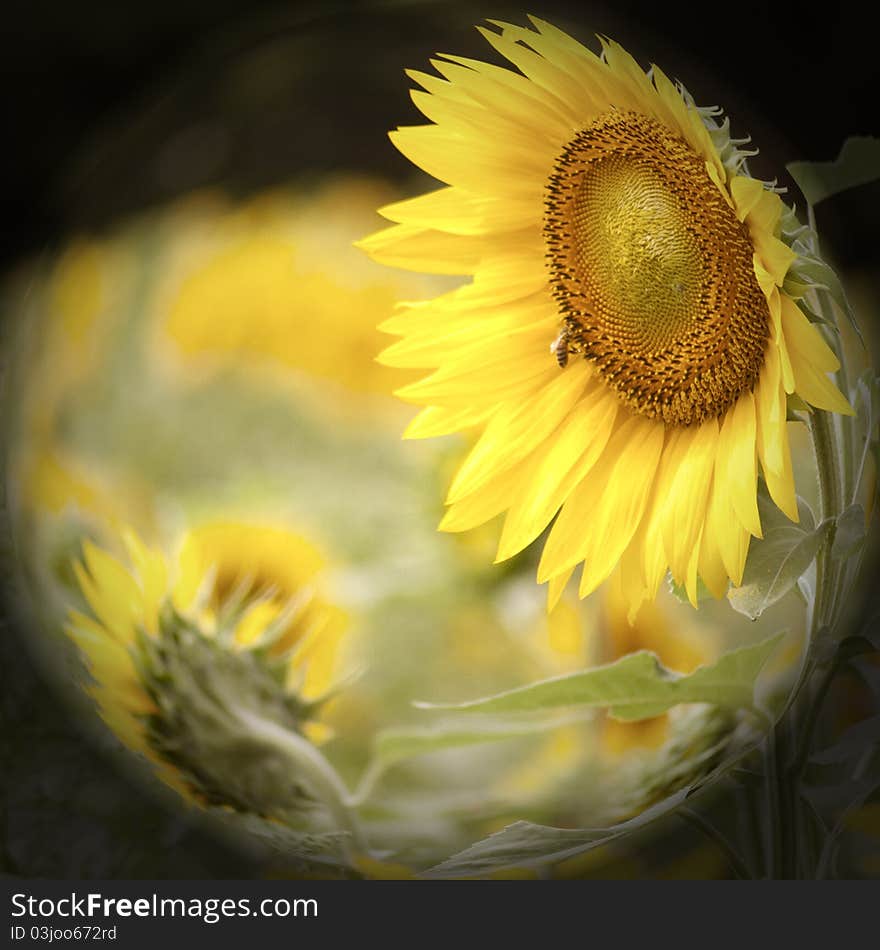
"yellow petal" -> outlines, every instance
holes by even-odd
[[[74,563],[74,570],[81,589],[92,610],[111,636],[126,646],[133,641],[136,628],[141,620],[140,606],[142,595],[132,577],[119,562],[87,540],[82,547],[87,570],[79,563]]]
[[[668,493],[662,501],[663,509],[661,525],[664,547],[674,576],[680,583],[684,581],[689,564],[698,545],[700,533],[705,519],[706,505],[714,468],[718,442],[718,425],[714,418],[687,430],[675,444],[675,470],[668,484]]]
[[[721,598],[725,595],[729,585],[729,576],[721,556],[718,543],[714,533],[714,525],[710,520],[707,505],[707,512],[706,525],[701,539],[698,569],[705,584],[714,597]]]
[[[529,544],[544,530],[576,485],[585,477],[605,449],[617,414],[618,401],[602,387],[597,386],[586,394],[546,445],[542,446],[535,465],[529,470],[526,489],[515,496],[505,521],[495,562],[512,557]]]
[[[490,195],[498,198],[537,202],[539,208],[545,180],[552,168],[552,160],[546,150],[531,150],[508,148],[501,142],[492,144],[488,140],[458,133],[444,126],[429,125],[401,127],[388,135],[396,148],[412,162],[433,177],[448,185],[460,187],[467,191]]]
[[[412,420],[403,433],[403,439],[419,439],[440,436],[466,429],[484,422],[489,412],[487,409],[473,409],[469,408],[452,410],[440,407],[430,406],[423,410]]]
[[[342,639],[349,625],[348,617],[342,610],[325,605],[319,624],[299,642],[291,658],[289,670],[289,680],[301,678],[300,695],[307,700],[315,700],[326,694],[334,684],[334,677]]]
[[[718,460],[715,478],[727,480],[726,490],[735,513],[741,524],[755,537],[763,537],[757,505],[757,427],[754,398],[751,392],[746,392],[728,412],[724,418],[718,445]]]
[[[769,492],[776,505],[794,522],[798,522],[799,518],[787,428],[787,424],[783,423],[779,428],[777,436],[782,456],[782,469],[775,471],[767,466],[763,457],[761,457],[762,467]]]
[[[412,198],[381,207],[377,212],[392,221],[465,236],[485,234],[489,231],[509,231],[540,223],[534,208],[528,203],[519,203],[511,200],[501,201],[485,196],[474,196],[460,189],[447,187]]]
[[[462,93],[491,110],[510,117],[540,135],[565,141],[574,129],[571,109],[554,96],[521,75],[501,66],[451,54],[443,54],[443,58],[431,60],[431,65]]]
[[[765,361],[755,391],[755,403],[759,453],[763,466],[777,474],[782,472],[784,466],[783,453],[783,438],[780,432],[784,429],[786,417],[786,402],[781,380],[780,358],[776,347],[770,346],[766,350]]]
[[[590,376],[591,369],[587,361],[582,360],[558,373],[553,381],[526,403],[516,401],[500,407],[490,421],[479,441],[460,468],[450,488],[446,503],[452,503],[480,487],[498,474],[533,451],[542,451],[541,443],[550,436],[579,400]]]
[[[391,227],[375,233],[357,243],[359,247],[378,261],[389,266],[441,274],[472,274],[479,262],[483,248],[482,239],[474,237],[469,238],[426,229],[416,225],[405,224]]]
[[[751,536],[734,515],[725,480],[715,479],[713,484],[707,509],[707,518],[705,531],[713,543],[706,550],[713,554],[711,548],[715,547],[727,574],[737,586],[741,582]],[[713,578],[711,571],[708,577]]]
[[[753,244],[763,266],[770,275],[776,285],[781,286],[790,267],[797,257],[796,253],[786,244],[773,236],[772,232],[753,228],[751,234]]]
[[[564,112],[568,113],[574,122],[578,122],[577,105],[579,99],[577,83],[570,76],[546,59],[529,49],[517,43],[508,35],[498,35],[485,28],[477,28],[483,37],[500,53],[513,63],[518,69],[534,83],[552,95]]]
[[[782,325],[793,372],[796,392],[807,402],[818,408],[847,415],[854,415],[852,407],[827,374],[840,368],[837,357],[822,338],[820,332],[809,321],[794,301],[782,294]]]
[[[558,322],[555,314],[548,314],[546,305],[523,312],[522,308],[512,308],[500,317],[470,322],[462,326],[451,325],[451,321],[442,321],[432,335],[409,332],[406,337],[384,350],[377,359],[384,365],[403,368],[439,367],[452,361],[459,367],[490,365],[508,355],[515,355],[518,349],[532,339],[537,340],[535,347],[555,338]]]
[[[584,560],[585,564],[580,590],[581,596],[585,596],[608,576],[632,537],[644,512],[662,449],[664,431],[662,425],[640,417],[631,417],[623,422],[611,437],[601,458],[575,489],[564,505],[547,540],[538,570],[539,583]]]
[[[516,496],[527,488],[527,483],[523,474],[529,470],[530,460],[525,460],[499,474],[495,479],[478,490],[464,497],[450,506],[439,525],[439,530],[450,532],[469,530],[492,519],[509,507]]]
[[[765,190],[763,184],[759,181],[746,175],[736,175],[730,183],[730,190],[739,220],[744,221],[761,200]]]
[[[557,605],[574,571],[574,567],[572,567],[549,579],[547,592],[548,596],[547,608],[548,612],[553,611]]]

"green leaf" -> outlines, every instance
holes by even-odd
[[[651,804],[633,817],[604,827],[565,829],[518,821],[459,852],[419,876],[429,878],[467,878],[484,876],[507,869],[535,869],[554,865],[567,859],[613,842],[671,814],[720,777],[730,773],[756,745],[764,733],[738,727],[732,732],[730,718],[713,710],[707,719],[700,717],[699,733],[682,733],[668,745],[666,756],[657,763],[656,783],[649,782],[645,789],[650,795]]]
[[[374,742],[374,762],[379,763],[385,768],[404,760],[427,753],[522,737],[545,731],[561,723],[557,721],[550,723],[534,723],[524,722],[513,726],[507,721],[479,725],[475,728],[461,723],[420,730],[390,729],[378,734]]]
[[[735,610],[754,620],[791,590],[812,562],[833,524],[831,519],[816,527],[811,510],[804,500],[798,497],[799,524],[792,523],[770,500],[762,483],[758,501],[764,535],[763,539],[752,541],[746,563],[741,586],[728,589],[727,598]]]
[[[839,332],[839,328],[836,322],[827,314],[823,312],[818,312],[808,305],[804,299],[799,299],[796,304],[807,317],[811,323],[824,325],[835,332]],[[810,285],[794,282],[788,286],[793,290],[798,290],[801,294],[805,293],[811,289]]]
[[[671,574],[667,574],[667,585],[670,592],[679,602],[686,604],[690,604],[690,600],[685,586],[676,583]],[[714,599],[713,595],[706,586],[702,579],[698,576],[696,595],[698,605]]]
[[[836,522],[835,536],[832,547],[832,556],[838,559],[844,559],[856,552],[865,538],[867,529],[864,508],[859,504],[854,504],[841,513]]]
[[[270,821],[253,814],[212,807],[205,814],[213,832],[220,837],[238,839],[238,847],[244,845],[249,851],[258,853],[262,860],[276,867],[280,866],[301,872],[326,872],[328,867],[341,871],[349,867],[350,834],[343,832],[305,832],[285,825],[278,821]]]
[[[868,369],[860,376],[853,392],[853,404],[859,416],[859,438],[856,444],[862,446],[857,451],[857,467],[853,488],[856,493],[860,490],[866,456],[871,452],[877,462],[877,449],[878,443],[875,427],[880,414],[880,380],[872,369]]]
[[[479,724],[458,722],[444,723],[434,727],[415,729],[391,728],[378,733],[374,740],[372,757],[360,780],[353,798],[356,803],[361,803],[369,797],[381,776],[391,767],[405,760],[429,753],[464,747],[525,737],[548,731],[570,722],[576,717],[569,716],[548,718],[539,721],[501,721],[483,720]]]
[[[570,707],[607,707],[611,716],[624,721],[656,716],[681,703],[707,703],[730,709],[752,706],[754,682],[767,659],[785,634],[779,634],[757,644],[730,651],[712,665],[703,667],[688,675],[679,675],[663,667],[653,653],[642,651],[625,656],[611,664],[537,682],[524,687],[465,703],[444,705],[417,704],[424,708],[447,709],[484,713],[525,713]]]
[[[555,864],[568,858],[596,848],[637,829],[680,806],[687,797],[688,789],[683,789],[631,819],[605,828],[565,829],[518,821],[476,843],[425,872],[423,878],[464,878],[481,876],[509,868],[532,868]]]
[[[814,206],[827,198],[846,190],[880,179],[880,139],[867,136],[855,136],[845,140],[837,160],[821,162],[811,162],[801,161],[789,163],[787,169],[808,202]]]

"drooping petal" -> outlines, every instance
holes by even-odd
[[[581,587],[582,597],[608,576],[636,529],[644,511],[663,444],[663,427],[639,417],[631,417],[623,422],[611,437],[600,459],[574,489],[562,509],[547,539],[538,570],[538,583],[543,582],[582,561],[587,561]]]
[[[715,477],[727,480],[727,491],[734,511],[741,524],[754,536],[763,537],[757,505],[757,426],[754,397],[748,392],[741,397],[723,420],[718,445],[718,458]]]
[[[581,401],[551,438],[548,447],[535,457],[537,463],[529,474],[533,490],[514,498],[505,520],[496,558],[500,562],[512,556],[528,545],[544,530],[576,485],[585,477],[602,453],[610,436],[618,409],[616,400],[597,385]]]
[[[790,357],[796,392],[806,401],[817,408],[846,415],[853,415],[853,408],[827,374],[839,370],[839,362],[833,352],[823,339],[817,328],[812,325],[794,301],[783,294],[782,305],[782,326]]]

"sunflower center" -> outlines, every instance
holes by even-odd
[[[637,113],[606,113],[574,137],[563,150],[548,183],[544,231],[552,289],[564,322],[556,353],[562,366],[572,353],[590,360],[629,408],[672,426],[687,426],[724,413],[758,379],[768,335],[769,313],[766,299],[756,280],[750,234],[706,172],[705,161],[682,139],[653,119]]]

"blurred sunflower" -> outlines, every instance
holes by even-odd
[[[759,463],[774,502],[793,520],[798,519],[786,420],[786,397],[793,394],[820,410],[852,412],[829,376],[839,362],[783,284],[796,255],[789,245],[795,218],[772,189],[747,175],[744,153],[712,109],[700,109],[655,66],[646,75],[620,46],[604,39],[600,57],[551,25],[533,18],[534,29],[498,24],[501,33],[480,30],[489,43],[521,72],[451,55],[431,62],[443,78],[410,71],[422,88],[411,96],[432,125],[400,128],[390,136],[403,155],[449,186],[381,209],[395,225],[360,242],[369,255],[390,266],[473,277],[469,284],[431,300],[406,305],[381,328],[402,338],[379,357],[389,366],[432,370],[428,376],[397,391],[401,398],[425,406],[405,434],[416,439],[475,427],[482,433],[451,484],[442,530],[464,531],[506,512],[496,560],[508,559],[534,541],[554,519],[538,569],[538,582],[550,581],[549,604],[555,603],[577,565],[583,563],[579,595],[589,595],[619,564],[630,609],[655,595],[667,567],[695,604],[699,576],[716,596],[740,582],[751,536],[762,536],[756,496]]]
[[[715,632],[705,622],[698,627],[676,612],[676,606],[665,597],[643,604],[632,619],[617,571],[603,588],[593,610],[584,611],[567,595],[542,619],[535,618],[527,639],[533,663],[545,678],[577,672],[591,665],[603,665],[640,650],[653,651],[664,666],[686,675],[714,659],[720,648]],[[605,716],[584,725],[570,724],[557,729],[534,752],[527,761],[504,777],[501,788],[508,793],[539,795],[569,779],[582,767],[596,768],[599,760],[616,766],[628,755],[658,749],[672,736],[672,725],[669,713],[652,718],[625,723]]]
[[[643,603],[635,616],[631,618],[618,571],[604,588],[599,612],[598,663],[608,663],[634,652],[644,650],[655,653],[665,667],[682,674],[690,674],[700,666],[711,662],[720,651],[715,632],[705,622],[698,627],[673,613],[674,605],[662,603],[659,599],[649,603]],[[632,722],[622,722],[607,716],[602,721],[600,742],[603,754],[614,759],[632,750],[658,748],[670,737],[670,714],[663,715]]]
[[[108,347],[114,307],[126,277],[120,266],[119,255],[106,243],[83,237],[72,240],[63,250],[46,275],[29,271],[24,275],[35,295],[42,303],[43,311],[33,322],[33,351],[29,356],[29,380],[39,380],[39,385],[28,385],[21,412],[29,427],[31,438],[48,437],[54,430],[65,397],[99,368]]]
[[[99,375],[111,346],[117,302],[127,281],[127,272],[120,265],[123,255],[110,244],[81,237],[71,241],[48,268],[41,263],[22,266],[10,283],[5,306],[23,308],[17,356],[11,365],[16,412],[11,414],[9,476],[11,508],[42,508],[56,514],[68,505],[89,509],[104,506],[106,514],[113,506],[112,493],[99,491],[85,465],[79,464],[65,448],[59,435],[71,397]]]
[[[192,801],[271,816],[295,814],[311,797],[307,781],[304,787],[286,759],[277,755],[276,738],[280,731],[303,749],[327,735],[320,718],[333,681],[347,617],[319,595],[321,556],[305,539],[278,527],[217,522],[187,533],[172,564],[160,551],[150,549],[131,531],[123,537],[130,567],[87,540],[83,546],[83,560],[74,567],[90,613],[70,610],[67,632],[80,649],[94,682],[89,689],[104,720],[126,745],[151,760],[160,779]]]
[[[309,390],[314,392],[316,379],[363,397],[382,397],[413,376],[374,361],[383,341],[376,325],[401,295],[415,296],[439,290],[438,278],[390,274],[353,249],[352,242],[376,221],[375,206],[394,195],[389,185],[375,179],[352,177],[329,181],[305,193],[282,189],[266,192],[238,205],[207,194],[192,196],[172,210],[163,221],[171,237],[165,253],[162,284],[155,290],[154,344],[164,366],[181,366],[181,378],[190,383],[224,368],[274,375],[277,381],[294,386],[299,373],[309,375]]]

